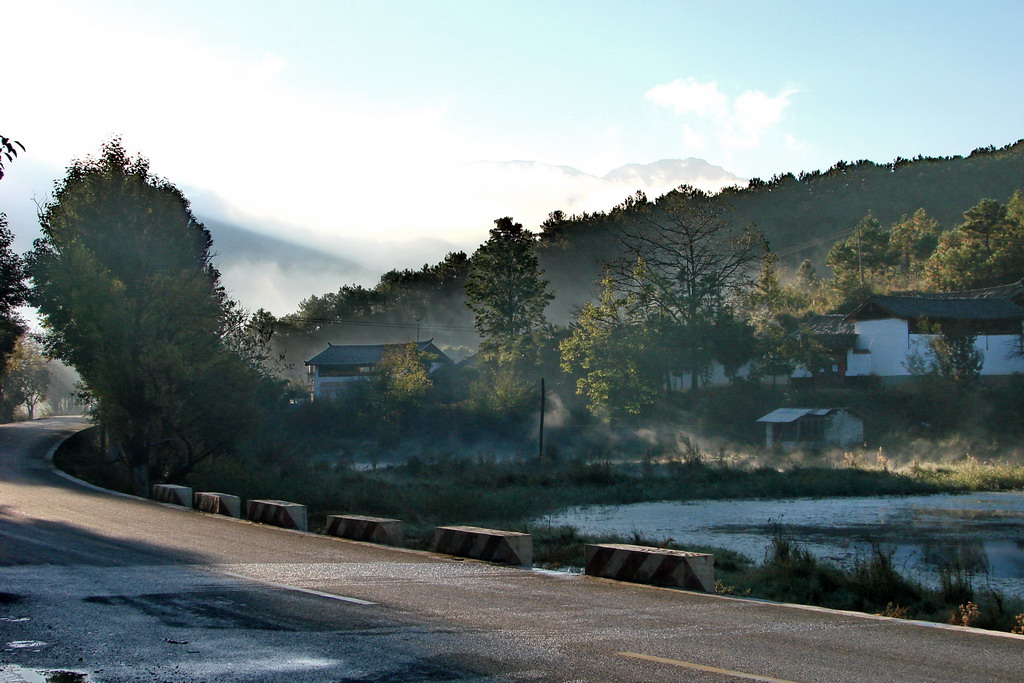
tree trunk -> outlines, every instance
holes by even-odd
[[[148,449],[143,436],[134,434],[120,443],[121,452],[128,464],[131,481],[132,491],[136,496],[150,497],[150,475]]]
[[[150,493],[150,483],[148,464],[133,462],[131,466],[131,478],[133,494],[143,497],[149,497]]]

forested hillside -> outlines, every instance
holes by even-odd
[[[998,149],[993,147],[977,149],[968,156],[899,158],[885,165],[868,161],[839,162],[826,171],[779,174],[766,181],[754,178],[745,189],[729,189],[716,196],[718,201],[732,206],[731,219],[737,227],[755,223],[763,232],[780,263],[794,268],[807,258],[823,273],[825,258],[834,243],[850,235],[868,211],[882,224],[891,224],[921,208],[946,231],[963,221],[963,211],[985,197],[1003,200],[1024,185],[1024,139]],[[635,197],[606,213],[570,217],[555,211],[543,226],[539,246],[540,260],[559,299],[553,318],[580,303],[579,288],[599,277],[601,264],[619,256],[614,228],[639,205]]]

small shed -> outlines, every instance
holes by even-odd
[[[756,420],[766,425],[766,446],[770,448],[777,446],[790,451],[800,445],[849,447],[863,442],[864,436],[863,420],[860,414],[850,408],[779,408]]]

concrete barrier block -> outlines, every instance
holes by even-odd
[[[598,544],[585,546],[585,574],[624,581],[674,587],[714,593],[714,555],[625,544]]]
[[[303,531],[307,531],[307,509],[305,505],[279,500],[249,500],[246,507],[247,517],[250,521],[278,526]]]
[[[329,515],[325,534],[349,539],[389,545],[400,545],[403,537],[403,528],[400,520],[356,515]]]
[[[466,526],[451,526],[449,527],[436,527],[434,537],[434,551],[447,554],[515,565],[532,566],[533,551],[532,536],[523,533]]]
[[[153,500],[181,506],[188,508],[192,508],[192,488],[183,486],[168,484],[154,484],[152,487],[152,496]]]
[[[213,492],[196,492],[194,495],[194,506],[198,511],[209,513],[228,516],[236,518],[240,518],[241,514],[241,502],[239,497],[228,494]]]

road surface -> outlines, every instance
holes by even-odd
[[[530,571],[277,529],[105,493],[70,482],[44,465],[44,454],[61,439],[83,425],[79,419],[59,418],[0,426],[0,681],[42,681],[45,671],[79,672],[89,681],[823,681],[1020,681],[1024,676],[1024,638],[613,582],[595,578]]]

